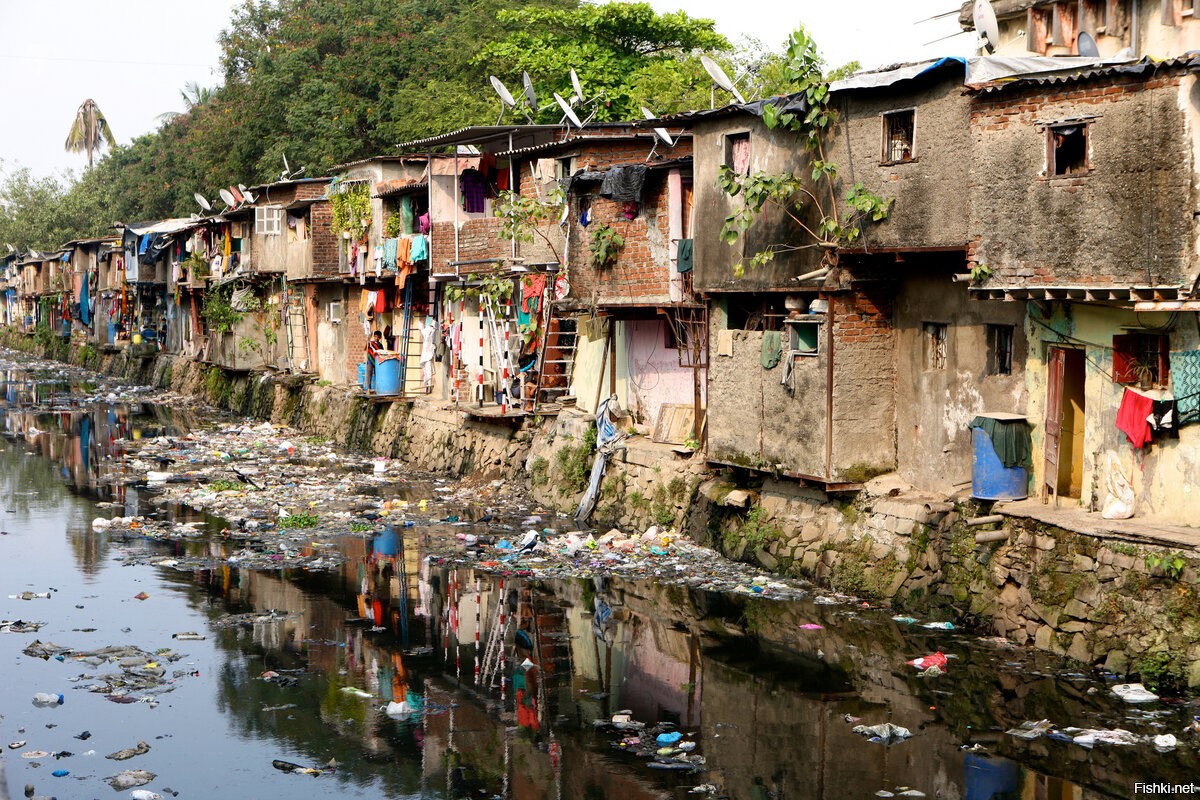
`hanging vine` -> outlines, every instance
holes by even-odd
[[[348,232],[357,237],[363,236],[369,228],[371,214],[369,188],[365,182],[343,186],[340,191],[331,195],[330,200],[332,216],[331,229],[337,235]]]

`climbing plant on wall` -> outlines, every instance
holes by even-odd
[[[733,245],[769,207],[782,211],[800,231],[798,239],[772,243],[733,268],[739,278],[747,267],[757,267],[772,261],[778,253],[820,247],[822,267],[836,266],[838,249],[860,239],[864,225],[886,219],[892,204],[857,182],[838,198],[843,189],[839,165],[827,158],[826,140],[837,121],[836,111],[830,107],[829,83],[821,71],[822,62],[812,39],[802,27],[790,35],[783,75],[803,101],[800,111],[795,104],[765,104],[761,120],[768,129],[793,131],[807,154],[809,171],[773,174],[760,171],[739,173],[728,165],[722,166],[718,179],[722,190],[732,197],[742,197],[742,205],[726,218],[721,233],[722,240]]]
[[[330,200],[332,216],[331,229],[335,234],[350,233],[355,237],[362,237],[368,228],[371,214],[369,189],[366,183],[357,183],[340,187],[340,191],[332,192]]]
[[[561,217],[565,198],[560,186],[551,186],[542,197],[527,196],[511,191],[500,192],[495,203],[496,215],[501,222],[500,233],[502,238],[523,242],[532,242],[538,237],[547,245],[557,262],[561,263],[562,259],[555,244],[546,234],[542,227],[557,223]]]

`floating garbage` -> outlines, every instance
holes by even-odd
[[[939,651],[932,654],[907,661],[906,663],[921,670],[927,670],[933,667],[938,668],[941,672],[945,672],[948,662],[947,656]]]
[[[162,800],[162,796],[158,793],[152,791],[139,789],[131,792],[130,795],[131,800]]]
[[[1160,752],[1166,752],[1175,749],[1178,743],[1177,738],[1172,734],[1162,734],[1153,737],[1153,743],[1156,750]]]
[[[656,743],[661,746],[676,745],[683,737],[682,733],[676,731],[661,734],[656,737]]]
[[[139,741],[135,747],[122,749],[106,756],[107,759],[114,760],[127,760],[136,756],[144,754],[150,751],[150,747],[145,741]]]
[[[150,783],[157,777],[156,774],[145,770],[126,770],[118,774],[105,779],[108,784],[115,790],[121,791],[126,789],[130,789]]]
[[[1017,728],[1006,731],[1006,735],[1012,736],[1016,738],[1028,741],[1032,741],[1045,735],[1053,727],[1049,720],[1044,719],[1039,721],[1027,721],[1023,723]]]
[[[37,692],[32,699],[32,705],[39,707],[46,707],[59,706],[63,704],[65,699],[63,694],[57,694],[42,692]]]
[[[1130,684],[1120,684],[1113,686],[1111,691],[1127,703],[1136,704],[1158,701],[1159,697],[1146,689],[1142,683],[1132,683]]]
[[[933,622],[923,623],[920,627],[928,629],[941,630],[955,630],[955,626],[952,622],[946,621],[944,622]]]
[[[869,741],[889,745],[902,742],[912,737],[912,733],[908,729],[889,722],[870,726],[860,725],[855,726],[852,731],[858,735],[866,737]]]
[[[310,775],[316,777],[323,774],[335,772],[337,765],[336,759],[332,759],[323,768],[307,767],[283,760],[272,760],[272,767],[280,771],[289,773]]]

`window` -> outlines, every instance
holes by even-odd
[[[259,235],[277,235],[281,233],[282,225],[283,209],[278,206],[255,207],[255,233]]]
[[[915,114],[914,110],[904,110],[883,114],[883,121],[884,140],[883,145],[883,162],[888,163],[910,162],[914,157],[914,136]]]
[[[1195,16],[1195,0],[1181,0],[1181,16]]]
[[[738,174],[748,174],[750,165],[750,136],[748,132],[731,134],[725,136],[725,165]]]
[[[1088,134],[1089,124],[1081,122],[1076,124],[1052,126],[1047,129],[1049,174],[1053,176],[1068,176],[1085,174],[1090,171]]]
[[[988,362],[987,375],[1008,375],[1012,373],[1013,342],[1014,327],[1009,325],[987,325]]]
[[[946,368],[947,352],[947,325],[943,323],[924,322],[923,326],[924,338],[924,370],[941,370]]]
[[[333,301],[328,304],[327,309],[327,318],[330,323],[340,323],[343,319],[343,301]]]
[[[1113,335],[1113,377],[1116,382],[1124,384],[1137,384],[1147,387],[1166,387],[1169,375],[1169,341],[1166,335],[1141,332]]]

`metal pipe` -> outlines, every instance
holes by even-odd
[[[835,306],[831,303],[829,309],[828,321],[826,323],[827,352],[826,389],[826,404],[825,481],[832,482],[832,474],[833,438],[834,434],[833,423],[834,363],[834,332]]]
[[[826,277],[829,272],[829,268],[825,268],[817,270],[797,276],[794,280],[798,282],[803,282],[807,280],[822,278]]]
[[[1140,51],[1138,44],[1138,39],[1140,31],[1139,17],[1140,15],[1140,4],[1139,0],[1132,0],[1131,8],[1130,45],[1135,59],[1139,57]]]

